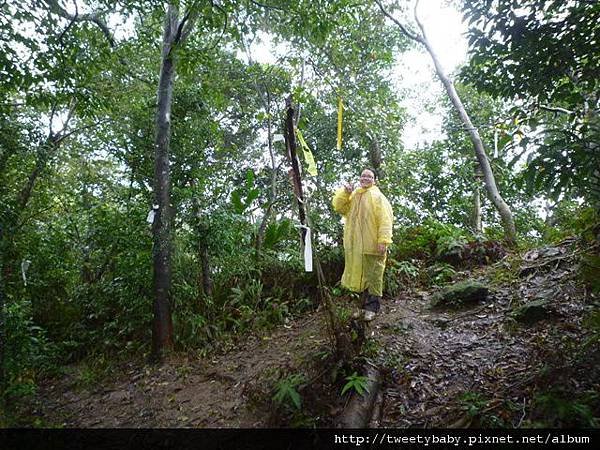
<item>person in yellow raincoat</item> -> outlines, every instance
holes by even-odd
[[[373,171],[366,169],[360,175],[360,188],[354,189],[352,184],[347,184],[336,192],[332,201],[334,209],[345,218],[344,235],[345,266],[341,284],[352,291],[362,293],[362,305],[364,310],[364,320],[371,321],[379,310],[383,287],[383,277],[386,259],[387,247],[392,241],[393,212],[390,203],[375,184],[375,175]]]

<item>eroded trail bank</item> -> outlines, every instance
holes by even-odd
[[[273,417],[261,407],[258,397],[266,395],[281,373],[292,370],[314,359],[315,353],[323,352],[326,339],[320,314],[315,313],[281,328],[269,335],[249,337],[234,350],[206,359],[177,356],[171,357],[161,367],[132,363],[123,367],[121,372],[98,386],[80,388],[81,375],[75,371],[67,376],[45,384],[33,413],[49,424],[68,427],[261,427],[270,426]]]

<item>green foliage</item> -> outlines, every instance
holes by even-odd
[[[591,234],[593,225],[599,222],[598,212],[595,209],[588,206],[582,205],[575,201],[564,200],[556,203],[544,230],[544,239],[549,242],[556,243],[568,237],[572,236],[581,235],[582,233]],[[586,239],[593,240],[593,236],[584,236]]]
[[[600,162],[596,149],[600,130],[597,103],[598,82],[597,69],[599,63],[595,40],[600,28],[600,9],[595,1],[560,2],[552,0],[531,0],[525,7],[509,0],[499,0],[492,9],[486,0],[462,1],[465,18],[469,21],[470,65],[464,69],[463,76],[482,90],[505,99],[518,99],[519,103],[510,113],[519,125],[518,133],[522,150],[515,156],[515,162],[528,152],[525,181],[532,192],[546,191],[556,200],[564,194],[575,193],[597,203],[600,199],[599,182],[597,168]]]
[[[452,280],[455,275],[456,275],[456,271],[453,266],[447,263],[435,263],[427,268],[427,274],[431,283],[438,285],[446,283]]]
[[[560,388],[536,395],[533,402],[534,416],[541,418],[542,422],[537,424],[547,427],[587,427],[594,428],[599,426],[598,418],[594,416],[594,410],[597,410],[600,400],[600,396],[598,392],[593,390],[584,392],[574,396],[560,391]]]
[[[583,343],[582,351],[592,348],[600,342],[600,309],[597,307],[589,313],[585,318],[583,323],[589,334]]]
[[[258,197],[260,193],[260,190],[254,186],[255,180],[255,176],[253,171],[249,169],[246,173],[245,187],[234,190],[231,195],[231,199],[235,212],[239,214],[244,213]]]
[[[278,244],[282,243],[285,239],[289,239],[291,233],[293,228],[292,221],[283,219],[285,220],[277,222],[273,222],[268,225],[265,231],[263,246],[265,250],[274,250]]]
[[[459,398],[461,403],[461,407],[470,417],[474,417],[478,415],[488,404],[487,400],[479,393],[475,392],[468,391],[461,394]]]
[[[431,258],[437,256],[443,255],[445,251],[449,251],[454,249],[467,241],[467,235],[464,230],[449,224],[445,224],[433,219],[428,218],[420,225],[412,227],[407,227],[401,230],[398,237],[397,253],[396,254],[400,259],[421,258]]]
[[[497,415],[487,411],[490,409],[490,400],[480,393],[476,392],[468,391],[462,393],[459,397],[461,408],[471,420],[471,426],[493,428],[505,428],[512,425],[506,422],[502,414]],[[511,410],[517,407],[509,401],[504,402],[504,406]]]
[[[4,355],[3,366],[5,378],[4,383],[5,391],[1,394],[11,399],[29,397],[36,392],[36,379],[39,371],[44,368],[48,369],[52,361],[51,356],[53,350],[47,339],[46,334],[43,329],[35,324],[32,315],[31,303],[23,300],[13,300],[9,298],[5,313],[6,314],[5,331],[7,339],[4,344]]]
[[[300,410],[302,405],[301,397],[298,390],[306,381],[305,375],[299,374],[293,374],[278,381],[275,387],[275,392],[273,399],[276,403],[290,409]]]
[[[399,294],[401,290],[414,285],[419,275],[419,269],[412,261],[397,261],[390,258],[387,263],[386,271],[384,273],[384,290],[387,296],[395,296]]]
[[[368,392],[367,387],[368,381],[368,377],[364,376],[358,376],[357,372],[353,372],[353,374],[345,378],[346,382],[342,389],[341,394],[342,395],[349,391],[354,391],[361,396]]]

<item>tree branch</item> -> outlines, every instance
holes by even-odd
[[[423,43],[423,39],[418,35],[411,32],[400,22],[387,11],[383,6],[380,0],[375,0],[375,1],[384,15],[386,16],[396,24],[407,37],[413,40],[418,42]]]
[[[544,105],[538,105],[540,109],[545,110],[551,112],[561,113],[569,115],[575,114],[575,112],[564,108],[559,107],[555,107]]]
[[[268,9],[272,9],[281,11],[285,11],[285,9],[277,6],[264,4],[254,0],[250,0],[251,3],[262,8]]]
[[[44,0],[51,12],[53,12],[58,15],[71,21],[72,22],[61,35],[61,38],[74,22],[81,22],[88,21],[93,23],[98,26],[108,41],[111,47],[115,48],[115,42],[114,38],[102,16],[105,12],[95,11],[88,14],[81,14],[76,13],[75,15],[70,14],[59,4],[58,0]]]

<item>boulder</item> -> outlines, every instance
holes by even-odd
[[[466,280],[452,285],[433,295],[431,299],[431,306],[435,308],[445,307],[450,308],[458,308],[478,303],[486,299],[489,293],[488,287],[483,283],[471,280]]]
[[[530,325],[541,320],[547,319],[552,313],[549,300],[543,299],[538,299],[529,302],[526,304],[516,308],[511,312],[510,316],[517,321],[524,324]]]

